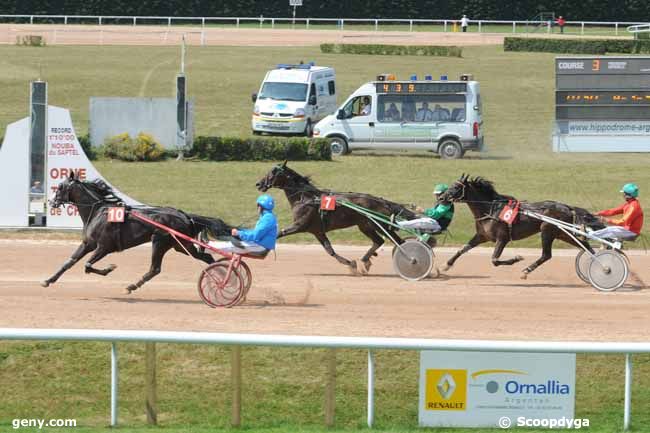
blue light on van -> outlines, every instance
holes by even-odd
[[[426,75],[425,78],[426,81],[431,81],[433,80],[432,75]]]
[[[417,75],[411,75],[410,80],[415,81],[417,81]]]
[[[441,75],[440,78],[441,81],[446,81],[448,80],[448,76],[446,75]]]

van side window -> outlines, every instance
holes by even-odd
[[[465,95],[453,94],[422,94],[418,95],[378,95],[377,116],[379,122],[389,123],[394,122],[464,122],[466,118],[465,111]]]
[[[335,95],[335,81],[331,80],[333,81],[329,81],[328,84],[329,95]]]
[[[372,98],[369,96],[358,96],[348,102],[343,108],[346,118],[349,118],[359,116],[366,116],[370,114],[372,110],[372,106],[371,102]]]
[[[309,97],[311,98],[312,96],[315,97],[316,95],[316,87],[315,83],[312,83],[310,89],[310,93]]]

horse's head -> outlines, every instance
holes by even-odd
[[[75,172],[71,172],[68,178],[64,181],[59,184],[55,193],[53,197],[49,203],[50,207],[55,208],[59,208],[61,205],[69,203],[75,203],[78,198],[77,192],[80,182],[79,180],[75,178],[74,173]]]
[[[299,174],[287,166],[287,161],[285,161],[281,164],[279,164],[271,169],[265,176],[256,183],[257,190],[264,192],[271,188],[285,189],[289,187],[298,187],[301,185],[309,184],[309,178]]]
[[[440,195],[439,200],[445,202],[463,202],[466,198],[466,191],[469,186],[469,175],[464,174],[448,188],[447,191]]]

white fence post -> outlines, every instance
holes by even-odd
[[[626,354],[625,361],[625,384],[624,407],[624,429],[625,431],[629,430],[631,418],[631,398],[632,376],[632,363],[630,354]]]
[[[445,20],[444,23],[443,32],[447,32],[447,20]]]
[[[202,27],[205,27],[205,18],[202,18],[202,25],[201,23]]]
[[[133,26],[136,26],[136,21],[137,19],[134,15],[133,20]]]
[[[516,23],[517,22],[513,21],[512,26],[512,33],[516,33]]]
[[[413,20],[409,20],[409,32],[412,32],[413,30]]]
[[[374,354],[372,350],[368,350],[368,370],[367,411],[367,424],[370,429],[373,426],[374,420]]]
[[[309,29],[310,23],[310,21],[308,17],[306,20],[306,29]]]
[[[68,18],[66,15],[64,18],[64,25],[67,25]]]
[[[240,20],[238,17],[236,20],[236,28],[239,28],[240,24]]]
[[[585,23],[583,21],[581,24],[581,35],[585,35],[584,34]]]
[[[478,21],[478,32],[481,33],[482,31],[482,22],[480,21]]]
[[[618,36],[618,29],[619,23],[617,23],[619,22],[615,23],[615,35]]]
[[[118,420],[118,384],[119,380],[118,377],[118,356],[116,344],[117,343],[113,342],[111,344],[111,426],[113,427],[117,426]]]

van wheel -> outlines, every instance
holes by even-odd
[[[341,156],[349,153],[348,146],[346,140],[341,137],[331,137],[330,140],[330,145],[332,156]]]
[[[460,144],[456,140],[448,139],[443,141],[440,145],[438,150],[439,154],[442,159],[458,159],[462,158],[464,152]]]
[[[308,137],[312,137],[313,135],[313,125],[310,119],[308,119],[306,125],[304,132],[304,135]]]

